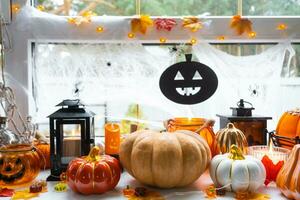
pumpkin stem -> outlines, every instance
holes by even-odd
[[[232,145],[231,145],[229,154],[229,158],[233,160],[244,160],[245,158],[243,155],[242,151],[234,144]]]
[[[98,146],[95,146],[90,150],[89,154],[86,158],[86,160],[91,161],[89,162],[98,161],[100,158],[100,148]]]
[[[227,128],[231,129],[236,127],[234,125],[233,123],[228,123],[227,126]]]

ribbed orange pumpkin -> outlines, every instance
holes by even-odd
[[[285,196],[291,199],[293,199],[300,200],[300,144],[294,146],[289,157],[278,174],[276,181],[277,186],[282,192]]]
[[[209,146],[203,138],[193,132],[185,130],[176,131],[171,133],[167,132],[160,132],[148,130],[143,130],[131,134],[121,143],[120,150],[120,160],[123,166],[128,172],[130,174],[142,183],[161,188],[165,188],[182,187],[192,183],[198,179],[201,174],[205,171],[209,164],[211,158]]]
[[[50,167],[50,145],[46,143],[37,142],[36,144],[35,142],[35,147],[37,148],[37,152],[40,158],[40,168],[43,169],[49,169]]]
[[[300,136],[300,109],[293,109],[295,110],[288,111],[283,114],[280,119],[277,125],[276,132],[278,135],[285,136],[293,138],[297,136]]]

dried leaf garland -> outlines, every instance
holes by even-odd
[[[159,18],[154,21],[154,22],[156,26],[157,31],[158,30],[162,30],[171,31],[177,24],[175,20],[173,19],[163,18]]]
[[[141,15],[140,18],[136,18],[131,20],[131,31],[134,33],[139,33],[146,34],[147,31],[149,27],[151,27],[153,24],[153,20],[149,17],[151,16],[145,15]]]
[[[201,21],[196,17],[184,17],[183,20],[182,27],[189,29],[193,32],[195,32],[203,28],[203,24],[202,21]]]
[[[237,35],[241,35],[245,33],[246,33],[250,34],[249,33],[253,32],[252,27],[252,23],[249,19],[245,18],[243,18],[239,15],[236,15],[232,17],[230,25],[231,28],[234,29]]]

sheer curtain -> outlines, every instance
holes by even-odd
[[[219,80],[219,86],[215,95],[207,101],[203,103],[202,108],[198,111],[203,115],[207,115],[211,116],[217,113],[222,114],[230,114],[229,107],[236,107],[236,102],[240,99],[246,100],[252,103],[255,108],[254,114],[274,117],[271,126],[275,126],[279,117],[283,111],[284,103],[282,95],[281,97],[280,76],[286,55],[288,55],[288,66],[295,53],[290,43],[281,43],[271,47],[259,54],[250,56],[233,56],[215,48],[211,45],[206,43],[201,43],[193,47],[194,53],[197,57],[199,61],[209,66],[217,73]]]
[[[171,117],[187,116],[194,117],[216,118],[216,114],[230,114],[229,107],[234,106],[240,98],[252,102],[255,108],[254,114],[267,115],[274,118],[273,125],[275,124],[285,105],[283,99],[280,95],[280,75],[286,50],[290,52],[289,57],[293,56],[293,49],[289,43],[278,44],[257,55],[241,57],[230,55],[206,43],[201,43],[193,47],[193,53],[199,61],[211,67],[217,74],[219,81],[218,89],[212,97],[203,103],[189,106],[176,104],[165,98],[159,88],[159,79],[162,73],[166,68],[175,63],[175,54],[160,46],[144,46],[139,43],[130,43],[126,44],[36,44],[35,59],[34,80],[37,110],[36,118],[45,122],[47,116],[55,110],[55,105],[64,99],[80,97],[85,103],[92,105],[106,103],[110,106],[106,117],[112,120],[119,121],[123,119],[130,103],[139,103],[149,127],[162,128],[162,121]],[[97,113],[99,118],[104,117],[104,113]],[[80,93],[74,93],[77,88]]]

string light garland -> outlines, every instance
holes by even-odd
[[[280,31],[283,31],[287,29],[288,28],[286,24],[285,23],[281,23],[277,25],[276,29]]]
[[[21,8],[20,4],[16,3],[12,4],[11,7],[12,13],[16,14],[17,13],[19,12]]]
[[[191,45],[195,45],[197,43],[197,39],[195,38],[191,38],[191,39],[190,41]]]
[[[101,33],[104,31],[104,27],[100,26],[97,26],[96,28],[96,32]]]
[[[167,39],[163,37],[162,37],[159,39],[160,43],[166,43]]]
[[[127,37],[131,39],[135,37],[135,34],[131,32],[130,33],[129,32],[127,36],[129,36]]]
[[[219,37],[218,35],[216,39],[222,41],[226,39],[227,38],[223,35],[220,35]]]
[[[248,33],[248,37],[251,39],[255,38],[257,34],[255,31],[252,31]]]

